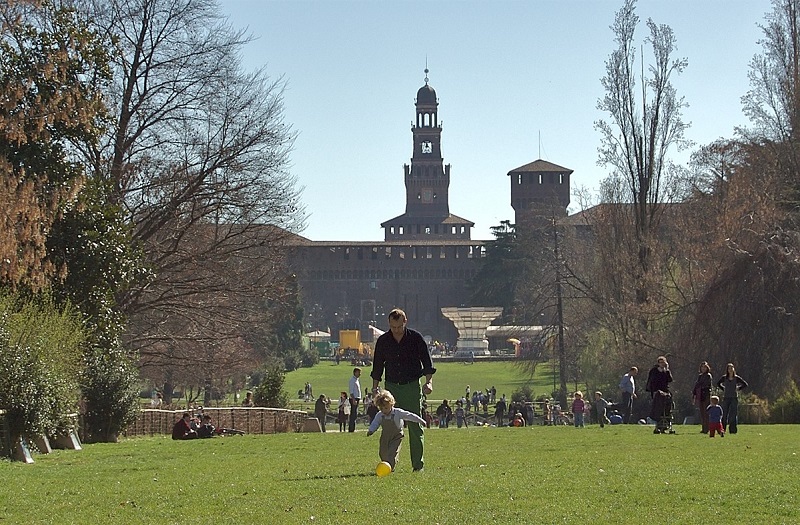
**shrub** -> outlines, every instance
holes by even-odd
[[[800,392],[796,383],[792,383],[791,388],[777,399],[771,406],[770,422],[774,423],[800,423]]]
[[[318,364],[320,360],[319,357],[319,351],[315,348],[304,348],[301,353],[302,359],[302,367],[312,367]]]
[[[534,397],[533,391],[529,385],[524,385],[511,393],[511,402],[524,402],[533,401]]]
[[[0,384],[0,407],[6,408],[10,434],[14,439],[27,435],[50,435],[74,424],[68,415],[76,411],[78,396],[78,375],[80,355],[84,339],[78,315],[69,305],[59,310],[55,307],[49,297],[43,297],[23,299],[17,296],[2,296],[0,300],[0,370],[3,380]]]
[[[289,371],[293,371],[301,368],[303,362],[301,353],[295,349],[290,351],[286,351],[283,356],[284,369]]]
[[[276,408],[285,408],[288,406],[289,396],[283,389],[285,378],[285,371],[278,363],[265,365],[264,372],[261,382],[254,392],[254,401],[257,406]]]
[[[138,409],[138,373],[133,361],[122,349],[116,347],[110,349],[94,348],[87,353],[84,359],[83,382],[83,395],[86,403],[85,416],[87,442],[116,442],[118,434],[128,426],[136,417]]]

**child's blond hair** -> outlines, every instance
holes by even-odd
[[[582,391],[576,391],[574,395],[575,397],[579,397],[582,398],[583,396],[583,395]]]
[[[374,402],[376,406],[380,409],[384,408],[385,406],[394,407],[396,402],[394,397],[390,391],[386,390],[383,390],[375,396]]]

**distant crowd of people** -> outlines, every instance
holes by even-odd
[[[419,333],[407,327],[407,317],[402,310],[396,309],[388,314],[389,330],[376,340],[371,378],[373,387],[361,389],[361,366],[353,367],[347,390],[340,391],[336,420],[340,432],[355,432],[359,413],[367,416],[367,436],[372,436],[380,427],[379,458],[394,470],[398,462],[402,442],[408,434],[412,469],[419,472],[424,469],[423,429],[436,425],[446,429],[454,421],[458,428],[468,427],[470,417],[484,425],[489,424],[489,406],[494,405],[493,424],[497,426],[522,427],[532,424],[536,415],[531,402],[508,401],[504,393],[498,400],[495,386],[473,392],[468,384],[453,406],[445,398],[432,414],[428,409],[427,398],[433,391],[432,378],[436,371],[433,365],[429,346]],[[702,361],[691,396],[701,415],[701,432],[714,436],[737,433],[739,392],[749,385],[737,374],[733,363],[727,363],[725,374],[714,382],[709,362]],[[620,402],[615,404],[607,400],[599,390],[595,392],[590,402],[581,391],[574,392],[570,406],[572,422],[576,428],[584,428],[594,415],[601,428],[610,423],[629,424],[639,422],[633,420],[633,407],[637,397],[636,378],[639,368],[632,365],[619,381]],[[659,356],[649,372],[644,389],[651,397],[650,419],[656,422],[656,433],[671,401],[672,372],[665,356]],[[212,437],[218,433],[209,415],[195,416],[186,411],[173,427],[172,439],[183,440]],[[331,399],[321,393],[314,403],[314,413],[324,433],[331,408]],[[557,424],[567,415],[555,401],[549,400],[542,404],[542,421]],[[313,389],[307,381],[304,388],[297,395],[306,402],[313,400]],[[241,406],[254,406],[253,392],[248,392]],[[721,390],[722,396],[711,395],[714,384]]]

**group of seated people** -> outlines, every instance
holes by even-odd
[[[202,420],[198,417],[192,417],[190,413],[184,412],[182,416],[174,425],[172,431],[172,440],[183,440],[201,438],[212,438],[215,434],[215,427],[211,421],[211,416],[207,415],[202,415]]]

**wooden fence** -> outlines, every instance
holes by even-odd
[[[243,431],[248,434],[270,434],[282,432],[302,432],[308,415],[304,411],[256,407],[208,407],[201,410],[189,411],[192,415],[211,415],[213,425],[218,428],[227,428]],[[174,424],[186,410],[142,409],[139,413],[135,421],[129,425],[123,435],[127,437],[139,436],[170,435]]]

